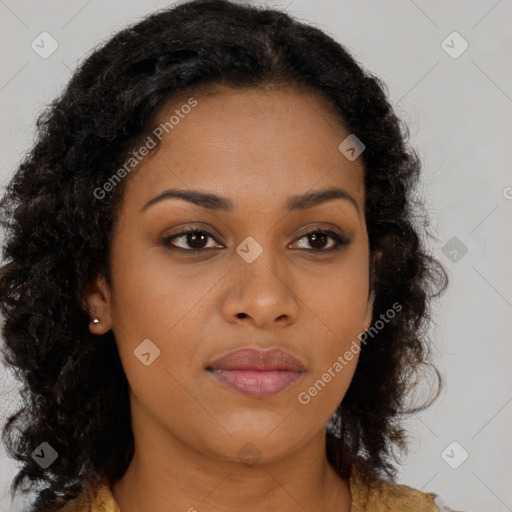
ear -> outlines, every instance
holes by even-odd
[[[111,309],[111,288],[104,275],[99,273],[93,282],[89,283],[84,289],[83,294],[83,305],[90,316],[91,322],[88,326],[91,333],[98,335],[104,334],[110,330],[112,326]],[[91,323],[94,318],[100,319],[98,323]]]
[[[364,328],[365,332],[370,326],[372,321],[373,310],[373,307],[375,299],[375,291],[373,290],[372,289],[368,299],[366,313],[364,323]]]
[[[370,276],[370,293],[368,299],[365,319],[364,323],[365,331],[370,327],[372,319],[374,302],[375,302],[376,293],[374,287],[376,280],[377,282],[376,273],[376,262],[380,261],[382,254],[383,253],[379,250],[375,252],[375,253],[371,261]]]

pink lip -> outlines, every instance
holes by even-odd
[[[286,370],[269,370],[265,371],[239,370],[226,370],[214,369],[209,372],[223,384],[244,394],[256,397],[263,397],[275,394],[287,388],[301,376],[302,372]]]
[[[250,348],[245,348],[234,351],[216,360],[206,368],[212,376],[225,385],[242,393],[256,397],[262,397],[275,394],[287,388],[295,382],[305,370],[303,364],[297,359],[281,349],[262,350]]]
[[[290,354],[280,349],[274,349],[264,350],[252,348],[243,348],[231,352],[209,364],[208,369],[237,370],[288,370],[300,372],[305,369],[301,362]]]

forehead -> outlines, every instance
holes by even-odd
[[[154,129],[160,127],[161,141],[151,134],[158,146],[138,166],[130,181],[127,191],[128,199],[140,203],[146,201],[166,188],[201,189],[233,197],[236,208],[240,202],[247,204],[254,198],[264,199],[266,203],[316,188],[340,186],[346,189],[360,201],[364,201],[364,169],[360,158],[350,162],[338,148],[341,142],[350,135],[330,103],[319,94],[307,90],[285,89],[240,89],[218,88],[210,91],[183,93],[166,104],[154,119]]]

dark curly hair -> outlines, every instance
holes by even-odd
[[[345,128],[364,142],[365,215],[371,256],[378,255],[371,277],[375,296],[373,323],[396,302],[402,306],[401,311],[361,348],[359,363],[347,393],[332,419],[334,429],[327,433],[327,458],[344,479],[356,468],[366,479],[395,479],[397,454],[406,450],[406,434],[400,422],[406,412],[423,410],[433,399],[411,410],[408,395],[429,369],[436,378],[433,395],[438,396],[442,381],[432,362],[432,348],[427,336],[431,299],[443,292],[449,280],[444,267],[427,251],[422,238],[424,211],[412,194],[418,179],[421,163],[415,151],[408,147],[409,130],[397,117],[388,100],[386,87],[378,78],[363,69],[343,47],[319,29],[300,22],[280,11],[216,0],[194,0],[150,15],[140,22],[118,33],[96,50],[82,63],[61,95],[37,118],[38,138],[17,169],[0,202],[2,221],[6,233],[0,277],[0,309],[4,318],[2,355],[7,366],[22,383],[22,405],[6,422],[1,436],[10,455],[22,464],[11,486],[11,498],[24,481],[38,492],[32,511],[57,510],[102,475],[114,482],[124,474],[134,452],[127,384],[112,331],[98,337],[88,332],[89,315],[82,297],[85,287],[101,272],[110,283],[110,251],[113,229],[127,177],[103,199],[94,194],[128,158],[138,142],[147,135],[160,108],[179,94],[218,85],[236,88],[299,87],[320,93],[334,108]],[[44,440],[60,454],[47,470],[34,463],[31,453]]]

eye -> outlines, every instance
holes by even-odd
[[[328,252],[337,250],[342,246],[348,245],[351,241],[330,230],[316,230],[307,233],[297,240],[307,239],[308,243],[314,248],[311,249],[305,248],[305,250],[313,252]],[[333,242],[329,249],[322,248],[330,238]]]
[[[209,249],[215,248],[216,247],[207,247],[207,238],[214,240],[213,236],[208,232],[204,230],[193,229],[189,229],[162,240],[163,245],[167,247],[179,249],[190,252],[202,252]],[[172,243],[173,241],[183,239],[181,243],[186,245],[184,246],[177,246]]]
[[[208,239],[215,240],[213,236],[208,231],[196,229],[189,229],[162,240],[164,246],[188,252],[197,253],[217,248],[215,244],[208,246]],[[308,252],[328,252],[337,250],[342,246],[348,245],[351,241],[330,230],[315,230],[307,233],[297,240],[300,241],[307,238],[307,242],[313,248],[308,248],[300,247]],[[329,239],[332,241],[331,246],[326,249],[325,246]],[[174,242],[181,239],[181,246],[174,243]]]

